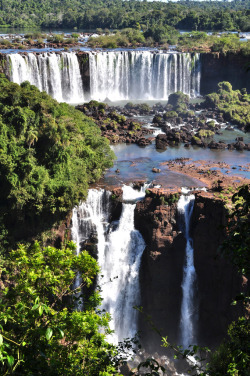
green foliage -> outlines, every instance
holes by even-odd
[[[189,96],[179,91],[169,95],[168,100],[168,104],[172,106],[173,110],[173,111],[180,112],[181,112],[187,109],[189,101]]]
[[[217,93],[212,93],[206,96],[204,105],[207,107],[211,107],[216,108],[222,113],[223,113],[226,120],[231,121],[236,124],[241,128],[242,128],[246,131],[250,131],[250,96],[245,89],[240,90],[232,90],[232,85],[228,82],[222,82],[218,84],[218,89]]]
[[[101,35],[97,37],[93,37],[89,39],[88,44],[88,45],[92,47],[111,48],[117,48],[118,46],[123,47],[127,47],[131,46],[134,47],[137,45],[145,42],[145,39],[143,34],[140,30],[129,28],[128,29],[124,29],[113,34],[105,35]]]
[[[173,194],[169,194],[168,196],[161,196],[160,199],[161,205],[171,205],[177,202],[178,202],[179,198],[179,194],[177,193]]]
[[[137,370],[135,373],[133,372],[132,371],[131,376],[137,376],[142,375],[142,371],[144,376],[154,376],[160,375],[160,372],[165,372],[165,368],[158,363],[158,361],[153,358],[148,358],[144,361],[143,361],[138,365]]]
[[[232,262],[237,268],[240,273],[249,276],[250,274],[250,256],[249,252],[250,246],[250,228],[249,224],[250,216],[250,191],[248,185],[243,185],[232,197],[232,203],[233,205],[231,213],[229,216],[227,231],[227,240],[223,244],[222,251],[229,257]]]
[[[76,299],[76,292],[79,292],[79,298],[83,299],[82,292],[82,287],[90,287],[99,269],[96,261],[85,251],[81,252],[79,256],[75,256],[75,244],[71,241],[66,248],[60,249],[50,247],[42,248],[37,242],[32,246],[19,245],[18,249],[11,252],[2,269],[2,279],[0,293],[0,371],[1,375],[39,375],[56,376],[60,375],[75,376],[79,375],[106,376],[117,374],[116,369],[117,353],[115,347],[106,342],[105,335],[110,332],[108,325],[110,319],[108,314],[99,314],[96,309],[96,305],[100,303],[100,297],[98,293],[94,293],[89,300],[84,299],[84,311],[75,311]],[[82,279],[82,284],[75,291],[74,284],[78,272]]]
[[[113,29],[132,28],[146,32],[149,30],[162,39],[169,37],[164,30],[171,27],[188,30],[240,30],[250,31],[249,12],[249,1],[215,2],[182,1],[177,3],[167,2],[150,2],[144,1],[140,2],[132,0],[126,2],[119,0],[113,0],[109,2],[102,0],[98,0],[94,2],[90,0],[45,0],[41,1],[35,0],[29,0],[23,1],[13,0],[3,1],[0,1],[0,22],[1,26],[21,27],[43,27],[47,28],[58,27],[69,28],[77,30],[82,29]]]
[[[56,43],[62,43],[64,40],[64,34],[56,34],[54,35],[53,35],[47,38],[48,43],[49,42]]]
[[[249,319],[243,317],[238,319],[238,321],[234,322],[230,325],[228,330],[229,340],[222,343],[220,346],[212,355],[209,363],[208,374],[212,376],[222,376],[226,375],[237,376],[248,376],[250,372],[250,324]]]
[[[200,139],[202,137],[206,138],[209,138],[213,136],[214,134],[214,132],[210,130],[206,130],[202,129],[197,132],[197,133]]]
[[[178,116],[177,112],[173,111],[166,111],[168,112],[164,113],[163,117],[165,120],[171,118],[177,117]]]
[[[7,229],[11,229],[13,237],[19,239],[24,239],[24,232],[32,235],[43,227],[50,228],[55,221],[65,216],[68,211],[86,197],[88,184],[100,178],[105,169],[112,166],[113,153],[109,147],[108,141],[101,137],[99,128],[81,112],[64,103],[58,103],[45,93],[26,82],[20,86],[10,82],[1,75],[0,82],[0,185],[1,191],[0,208],[3,221]]]

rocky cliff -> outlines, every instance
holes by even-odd
[[[225,335],[229,323],[243,313],[240,306],[232,306],[231,304],[234,298],[241,289],[241,280],[230,262],[220,254],[219,247],[225,238],[225,234],[222,228],[225,226],[227,213],[222,200],[216,199],[208,193],[204,192],[200,192],[196,197],[192,218],[191,231],[193,239],[194,253],[194,262],[197,275],[198,285],[198,310],[199,314],[198,325],[198,344],[212,346],[218,344]]]
[[[85,97],[89,97],[87,96],[90,95],[90,78],[89,59],[89,54],[85,52],[78,52],[77,55],[80,69],[83,85]]]
[[[217,90],[217,84],[222,81],[229,81],[232,85],[234,90],[243,88],[247,88],[248,92],[250,91],[250,72],[247,68],[249,61],[249,56],[245,56],[241,54],[235,54],[229,53],[225,54],[219,53],[202,53],[201,56],[201,86],[200,91],[202,96],[203,95],[213,92]]]
[[[168,336],[170,342],[178,344],[179,338],[180,311],[182,296],[181,286],[183,275],[183,267],[186,241],[179,229],[177,206],[169,194],[159,195],[150,193],[144,200],[137,203],[135,214],[135,226],[141,232],[147,245],[142,260],[140,276],[142,306],[146,315],[150,315],[152,320],[163,336]],[[194,254],[194,260],[197,276],[197,288],[196,299],[199,317],[197,331],[197,342],[201,345],[216,346],[226,334],[228,324],[242,312],[237,308],[231,305],[232,300],[239,291],[241,286],[240,278],[229,262],[221,257],[218,251],[219,246],[224,238],[222,226],[225,224],[226,212],[222,201],[205,192],[198,192],[196,196],[191,225],[191,234],[193,238]],[[148,324],[140,317],[139,328],[142,332],[142,342],[148,352],[161,351],[160,336],[148,328]]]
[[[179,335],[179,327],[181,300],[182,296],[181,291],[182,273],[185,251],[185,240],[177,225],[177,206],[176,202],[170,203],[170,194],[154,194],[137,203],[135,213],[135,226],[142,234],[147,245],[143,254],[140,272],[141,298],[141,302],[145,315],[150,315],[155,325],[160,331],[163,336],[167,336],[171,342],[175,342]],[[148,323],[141,317],[139,321],[139,329],[142,335],[141,340],[146,349],[150,353],[161,352],[160,348],[161,340],[159,335],[155,332],[149,329]]]

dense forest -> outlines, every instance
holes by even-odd
[[[106,139],[101,136],[99,128],[86,116],[65,103],[59,104],[48,95],[26,82],[20,86],[10,82],[2,75],[0,81],[0,168],[1,190],[0,208],[1,214],[0,223],[2,227],[0,235],[1,240],[17,242],[51,227],[54,223],[62,218],[76,205],[82,200],[86,198],[88,184],[100,178],[104,170],[112,165],[114,156]]]
[[[93,1],[89,0],[21,0],[0,0],[0,26],[42,28],[53,28],[57,27],[83,29],[90,29],[103,28],[118,29],[131,27],[145,30],[156,25],[171,26],[178,29],[197,30],[233,30],[250,31],[250,1],[214,2],[181,1],[177,3],[167,2],[152,2],[132,0],[131,1],[113,0],[104,1],[100,0]]]

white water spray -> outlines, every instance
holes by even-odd
[[[79,65],[76,53],[74,52],[62,52],[59,54],[46,52],[41,54],[27,53],[27,55],[16,54],[7,54],[8,69],[10,80],[16,83],[20,84],[25,81],[29,81],[33,85],[34,85],[41,91],[45,91],[60,102],[75,103],[84,102],[84,97],[83,88]]]
[[[141,235],[134,227],[134,214],[135,204],[127,203],[123,203],[122,213],[118,224],[107,234],[109,210],[109,199],[110,193],[103,190],[94,190],[90,189],[88,195],[87,200],[73,211],[72,226],[72,238],[77,244],[77,252],[79,253],[81,248],[81,244],[95,233],[98,239],[98,261],[101,268],[101,276],[98,281],[101,286],[103,302],[101,309],[104,309],[112,315],[110,326],[114,331],[114,335],[110,336],[110,341],[117,343],[125,338],[134,337],[137,331],[137,311],[132,307],[140,304],[139,271],[141,258],[145,245],[144,241]],[[136,191],[129,187],[124,186],[123,190],[127,200],[131,201],[135,199],[134,194],[142,196],[146,193]]]
[[[143,100],[151,99],[166,100],[170,94],[178,90],[192,97],[199,95],[200,91],[200,78],[201,66],[199,54],[183,53],[168,53],[144,51],[109,51],[97,52],[89,51],[90,88],[90,99],[101,100],[108,98],[113,101],[138,99]],[[76,52],[48,52],[36,54],[30,52],[24,55],[17,53],[7,54],[8,69],[7,73],[11,81],[20,84],[26,80],[38,87],[40,91],[45,91],[58,101],[76,104],[84,102],[84,91],[78,58]]]
[[[99,100],[103,100],[107,98],[114,101],[118,100],[139,99],[145,100],[150,99],[162,99],[166,100],[170,94],[178,90],[192,97],[199,95],[200,91],[200,55],[187,53],[153,53],[149,51],[114,51],[108,52],[89,52],[91,98]]]
[[[73,209],[72,222],[72,228],[71,232],[72,236],[72,240],[76,243],[77,246],[76,253],[78,256],[84,246],[84,242],[93,236],[97,236],[98,240],[98,252],[101,256],[104,252],[105,244],[105,232],[107,227],[108,221],[109,209],[108,211],[109,204],[109,200],[110,192],[103,190],[90,189],[88,192],[87,200],[80,205],[80,206]],[[75,284],[75,288],[81,284],[81,279],[79,273],[76,278]],[[83,308],[83,301],[79,300],[77,306],[79,310]],[[80,293],[75,296],[79,297]]]
[[[121,217],[119,223],[118,228],[109,235],[107,247],[105,251],[105,257],[101,266],[104,275],[102,288],[103,304],[103,308],[110,312],[112,317],[111,328],[115,331],[112,337],[112,341],[116,343],[126,338],[135,336],[137,329],[137,311],[132,307],[140,304],[139,274],[139,270],[142,254],[145,247],[144,241],[140,233],[134,229],[134,214],[135,204],[125,204],[124,202]]]
[[[183,219],[184,235],[186,239],[185,263],[183,270],[182,292],[183,294],[181,308],[181,321],[180,319],[181,343],[184,348],[188,348],[188,346],[195,343],[195,318],[194,295],[194,288],[196,276],[194,265],[194,259],[192,241],[190,237],[189,231],[190,221],[192,215],[195,196],[191,194],[181,194],[177,207],[179,213]]]

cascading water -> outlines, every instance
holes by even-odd
[[[63,52],[59,54],[53,53],[43,53],[35,55],[34,53],[28,53],[27,55],[15,54],[7,54],[8,68],[8,73],[11,81],[20,84],[25,81],[28,81],[37,87],[41,91],[45,91],[60,102],[75,103],[84,102],[84,97],[83,88],[79,65],[76,53],[72,52]]]
[[[76,253],[78,256],[83,246],[84,242],[92,237],[97,235],[98,239],[98,253],[103,254],[105,246],[105,231],[108,223],[109,207],[109,200],[110,192],[103,190],[90,189],[88,192],[87,200],[80,205],[80,206],[73,209],[72,220],[72,228],[71,232],[72,236],[72,240],[76,243],[77,248]],[[78,274],[75,283],[75,288],[79,286],[81,282],[81,278]],[[77,305],[80,310],[83,306],[83,301],[80,300]],[[79,297],[80,293],[75,296]]]
[[[180,340],[183,347],[186,348],[190,345],[195,343],[195,327],[196,315],[194,303],[194,295],[196,274],[194,266],[194,259],[192,241],[190,237],[189,231],[190,221],[192,215],[195,196],[191,194],[182,194],[179,200],[177,205],[178,211],[183,223],[183,232],[186,239],[185,261],[183,271],[182,292],[183,294],[181,307],[181,311],[180,330],[181,336]]]
[[[103,308],[111,313],[112,319],[111,328],[115,330],[111,340],[116,343],[126,338],[135,336],[137,329],[137,311],[132,307],[140,303],[139,276],[139,270],[141,258],[145,245],[144,241],[140,233],[134,229],[134,214],[135,204],[125,204],[124,202],[121,217],[119,223],[118,228],[109,235],[107,247],[105,251],[105,256],[102,263],[100,259],[102,273],[104,274],[102,290],[103,302]],[[110,279],[113,282],[109,283]]]
[[[77,244],[77,252],[79,253],[81,248],[81,244],[95,233],[97,234],[98,242],[98,261],[101,268],[102,276],[98,278],[102,289],[103,304],[101,308],[111,313],[112,319],[110,326],[114,333],[110,339],[112,342],[117,343],[125,338],[132,337],[136,334],[137,328],[137,311],[132,307],[140,303],[139,277],[139,270],[141,258],[145,245],[144,241],[141,235],[134,227],[134,214],[135,204],[127,203],[123,203],[122,213],[119,222],[116,226],[111,227],[111,231],[107,234],[109,210],[109,199],[110,193],[103,190],[98,190],[90,189],[88,195],[87,200],[78,207],[74,209],[72,221],[72,238]],[[125,199],[131,201],[146,194],[145,189],[141,188],[141,192],[135,191],[130,187],[124,187]]]
[[[162,99],[167,100],[168,95],[176,91],[181,91],[193,97],[199,95],[200,91],[200,55],[187,53],[153,53],[149,51],[114,51],[108,52],[89,52],[90,76],[90,84],[91,98],[99,100],[103,100],[108,97],[110,100],[137,99]]]
[[[108,98],[112,100],[145,100],[150,99],[167,100],[169,94],[179,90],[193,97],[200,94],[200,55],[188,53],[168,53],[144,51],[115,51],[95,52],[89,51],[90,88],[90,99],[101,100]],[[7,54],[8,68],[7,73],[11,81],[19,84],[27,80],[41,90],[46,92],[59,101],[64,101],[70,103],[79,103],[83,102],[87,94],[84,93],[83,81],[81,76],[79,63],[76,52],[63,52],[59,54],[54,52],[47,52],[39,54],[29,53],[24,55],[17,53]]]

